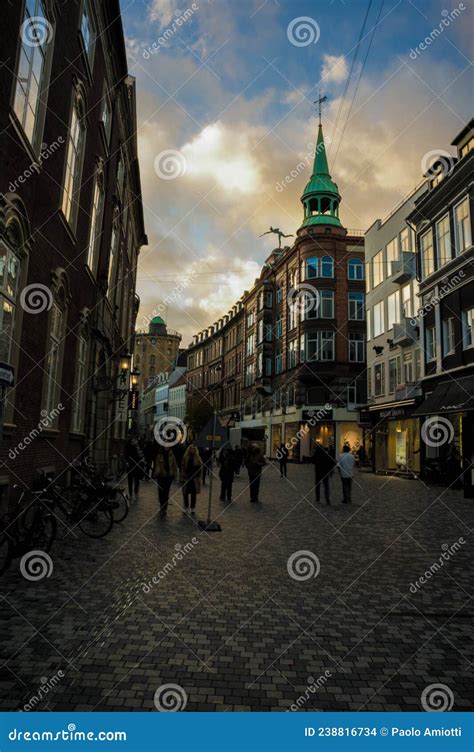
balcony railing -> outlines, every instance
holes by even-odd
[[[416,257],[414,253],[410,252],[403,252],[400,259],[391,262],[391,275],[392,281],[399,284],[403,284],[409,280],[415,277],[416,271]]]

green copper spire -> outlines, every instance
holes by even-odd
[[[332,179],[329,172],[324,139],[321,122],[319,123],[317,141],[312,175],[304,190],[301,200],[304,207],[304,220],[301,227],[317,225],[325,225],[342,226],[339,217],[339,205],[341,198],[337,185]]]

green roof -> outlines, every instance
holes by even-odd
[[[316,213],[306,216],[301,226],[303,227],[315,225],[331,225],[340,227],[341,223],[334,208],[339,206],[340,196],[337,184],[332,179],[329,171],[324,138],[321,123],[319,123],[317,139],[312,173],[310,179],[306,185],[301,200],[305,207],[305,215],[309,212],[308,207],[313,204],[318,200],[327,197],[328,201],[323,204],[333,207],[330,212],[316,214]],[[317,206],[322,207],[322,203],[318,201]]]
[[[150,323],[153,324],[161,325],[165,325],[165,323],[163,319],[159,316],[155,316],[151,321]]]

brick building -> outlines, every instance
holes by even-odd
[[[275,249],[266,260],[252,290],[245,292],[236,306],[213,326],[195,336],[189,349],[188,366],[189,401],[208,400],[227,419],[238,413],[238,424],[245,438],[262,442],[267,453],[273,456],[280,441],[289,444],[291,457],[297,461],[309,454],[314,441],[339,449],[345,441],[356,447],[362,439],[356,406],[366,401],[365,352],[365,323],[364,240],[362,231],[347,231],[341,224],[339,217],[340,192],[329,174],[322,129],[320,124],[312,176],[303,193],[304,220],[291,247]],[[235,330],[235,340],[228,335]]]
[[[179,354],[179,348],[182,335],[175,331],[167,329],[166,324],[160,316],[156,316],[150,321],[148,332],[140,331],[135,332],[133,360],[134,365],[140,372],[140,379],[144,388],[151,384],[155,376],[163,372],[172,370],[176,359]]]
[[[63,478],[72,460],[89,453],[99,465],[107,465],[122,450],[127,428],[127,392],[134,326],[139,303],[135,290],[137,258],[145,239],[136,138],[135,81],[129,76],[118,0],[101,3],[48,0],[20,1],[3,5],[0,129],[0,231],[2,318],[0,341],[0,360],[15,371],[14,388],[4,388],[0,483],[4,496],[18,479],[30,483],[38,470],[48,470]]]

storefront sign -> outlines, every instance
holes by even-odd
[[[316,410],[302,410],[302,421],[307,422],[312,422],[316,423],[329,421],[333,420],[333,412],[332,408],[328,409],[321,408]]]
[[[405,408],[402,407],[398,408],[393,408],[379,411],[379,418],[396,418],[408,416],[409,412]]]
[[[7,386],[12,387],[14,382],[14,370],[12,366],[8,364],[4,363],[0,363],[0,386]]]

